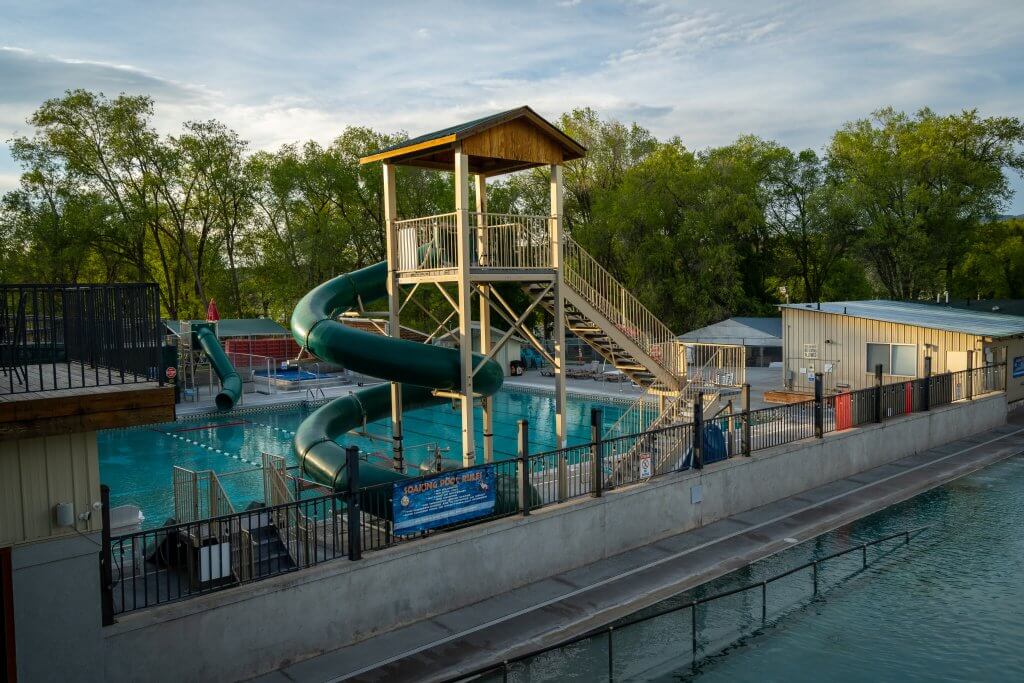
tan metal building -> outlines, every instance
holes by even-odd
[[[1024,317],[907,302],[872,300],[782,305],[783,339],[783,378],[786,389],[813,394],[813,374],[823,372],[826,393],[835,393],[872,386],[874,380],[874,366],[882,364],[885,383],[918,377],[924,374],[924,357],[931,357],[933,374],[957,371],[990,363],[1006,362],[1007,400],[1024,400]]]

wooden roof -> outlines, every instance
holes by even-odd
[[[395,164],[453,171],[455,147],[461,143],[463,151],[469,155],[469,169],[471,173],[488,176],[502,174],[536,166],[561,163],[584,156],[585,148],[527,106],[523,106],[420,136],[381,150],[359,160],[362,164],[379,161]]]

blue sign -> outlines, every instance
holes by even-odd
[[[393,530],[396,535],[405,535],[427,530],[491,514],[495,506],[495,468],[493,464],[468,469],[442,473],[431,476],[393,483]]]
[[[1024,356],[1018,356],[1013,359],[1012,372],[1012,377],[1015,378],[1024,377]]]

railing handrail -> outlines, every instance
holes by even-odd
[[[657,345],[677,342],[677,336],[602,265],[579,244],[567,235],[563,237],[565,250],[564,264],[566,284],[594,306],[614,324],[620,324],[632,330],[621,330],[652,360],[672,375],[679,373],[671,356],[675,354],[662,352],[660,359],[653,351]],[[617,305],[613,298],[619,300]]]
[[[583,496],[601,496],[604,489],[639,484],[647,479],[700,467],[739,455],[739,440],[745,454],[869,423],[992,395],[1004,390],[1005,361],[966,370],[940,374],[908,382],[897,382],[829,397],[755,411],[705,419],[702,440],[691,422],[525,456],[473,467],[495,467],[497,476],[519,487],[518,500],[506,498],[493,510],[442,530],[472,526],[513,514],[521,514]],[[124,580],[145,586],[160,570],[138,561],[176,533],[192,539],[239,534],[255,521],[284,519],[282,540],[295,558],[296,565],[266,567],[246,574],[251,558],[241,552],[230,559],[241,583],[261,579],[345,555],[344,529],[349,525],[349,492],[336,492],[203,518],[198,512],[204,494],[219,482],[219,476],[196,492],[196,473],[175,467],[191,476],[180,481],[176,474],[176,515],[178,508],[177,489],[188,495],[188,519],[166,526],[128,533],[108,540],[104,552],[120,570],[122,612],[228,587],[222,583],[214,586],[178,586],[176,597],[169,588],[162,600],[158,590],[154,601],[133,592],[131,608],[125,602]],[[433,532],[394,535],[391,518],[393,482],[359,490],[364,516],[357,516],[353,530],[362,529],[364,541],[348,539],[349,559],[359,560],[359,547],[377,551]],[[642,441],[652,459],[646,463],[626,457],[634,445]],[[436,475],[432,473],[404,480],[404,485]],[[267,473],[276,478],[289,476],[286,469]],[[881,404],[893,410],[880,413],[877,409]],[[131,567],[131,577],[124,574],[126,565]],[[624,461],[629,467],[616,469]],[[270,489],[277,482],[264,483]],[[770,419],[758,421],[766,413]]]
[[[851,547],[833,554],[816,559],[764,580],[688,602],[614,626],[610,625],[593,629],[584,633],[554,644],[539,648],[513,658],[474,669],[456,676],[444,679],[445,683],[454,683],[470,680],[480,676],[538,656],[573,645],[577,643],[671,614],[682,611],[748,591],[761,589],[774,582],[840,556],[864,550],[869,547],[902,537],[908,539],[904,545],[909,544],[910,539],[929,529],[935,525],[927,525],[909,529]]]
[[[425,216],[400,219],[396,219],[394,222],[396,226],[442,218],[454,217],[459,213],[455,211],[447,212]]]

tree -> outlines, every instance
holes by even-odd
[[[963,260],[956,268],[955,277],[956,296],[987,298],[1024,298],[1024,219],[1017,218],[1008,220],[988,223],[978,229],[973,242],[969,245]]]
[[[1024,140],[1024,126],[1017,117],[981,117],[973,110],[943,117],[925,108],[913,116],[887,108],[875,112],[872,118],[849,123],[833,137],[828,152],[830,166],[848,187],[863,238],[862,254],[891,298],[910,299],[953,286],[952,273],[981,222],[992,218],[1013,194],[1003,169],[1024,170],[1024,158],[1018,148]]]
[[[856,221],[846,189],[829,170],[825,162],[812,150],[805,150],[797,154],[774,143],[758,142],[754,143],[759,149],[764,165],[763,187],[766,225],[778,244],[779,258],[776,262],[780,277],[797,281],[798,287],[793,292],[797,299],[805,301],[821,301],[826,287],[836,273],[836,267],[849,251],[856,238]]]

